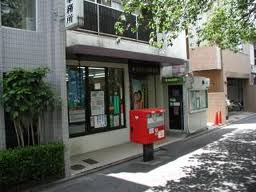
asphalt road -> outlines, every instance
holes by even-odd
[[[131,192],[165,192],[169,191],[174,192],[213,192],[217,191],[226,192],[256,192],[256,116],[254,116],[223,128],[212,131],[202,135],[191,137],[183,141],[180,141],[166,146],[161,150],[155,153],[156,159],[149,163],[143,163],[141,157],[137,159],[111,167],[102,171],[87,175],[52,186],[40,191],[49,192]]]

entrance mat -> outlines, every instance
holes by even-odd
[[[83,162],[84,162],[91,165],[99,163],[98,161],[88,158],[88,159],[83,160]]]
[[[74,164],[76,165],[72,165],[71,168],[71,169],[76,171],[81,170],[85,168],[85,166],[80,164]]]

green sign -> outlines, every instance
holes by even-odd
[[[163,83],[174,84],[183,84],[185,82],[185,78],[183,77],[163,77],[162,79]]]

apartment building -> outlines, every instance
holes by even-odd
[[[225,120],[228,116],[228,107],[229,103],[237,105],[233,107],[233,110],[255,111],[254,108],[255,102],[253,96],[255,99],[254,90],[254,86],[252,86],[251,81],[253,71],[252,70],[254,66],[250,60],[252,49],[251,45],[242,45],[239,52],[235,53],[229,50],[221,50],[217,47],[213,46],[213,47],[202,46],[202,47],[191,48],[190,51],[191,58],[190,58],[192,70],[194,75],[198,75],[210,78],[210,85],[208,95],[208,99],[209,103],[208,107],[208,122],[214,122],[216,111],[222,111],[222,119]],[[238,107],[237,103],[240,103],[242,107]]]
[[[5,73],[15,68],[19,68],[32,69],[38,67],[47,67],[51,70],[48,76],[48,81],[54,88],[56,94],[62,98],[62,107],[53,112],[46,115],[45,123],[44,126],[46,131],[44,136],[45,142],[57,140],[66,142],[68,138],[67,120],[66,89],[66,81],[65,76],[66,72],[65,59],[65,35],[64,18],[65,2],[62,0],[11,0],[12,1],[5,0],[0,3],[1,16],[0,23],[0,79],[2,79],[4,74]],[[16,145],[16,138],[13,126],[9,120],[2,107],[0,107],[0,149],[12,147]]]

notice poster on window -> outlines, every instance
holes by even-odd
[[[121,126],[124,126],[124,113],[121,113]]]
[[[144,96],[143,92],[142,83],[140,80],[132,79],[132,89],[133,91],[132,95],[133,105],[133,109],[140,109],[144,108]]]
[[[98,116],[94,116],[94,128],[100,128],[108,126],[107,125],[106,115],[96,115]]]
[[[114,96],[113,99],[114,97],[113,101],[114,99],[113,105],[114,103],[114,114],[119,114],[120,112],[120,101],[119,96]]]
[[[114,118],[114,127],[118,127],[119,125],[119,115],[115,115]]]
[[[104,95],[104,91],[92,91],[91,94],[91,114],[92,116],[105,114],[105,106]]]

